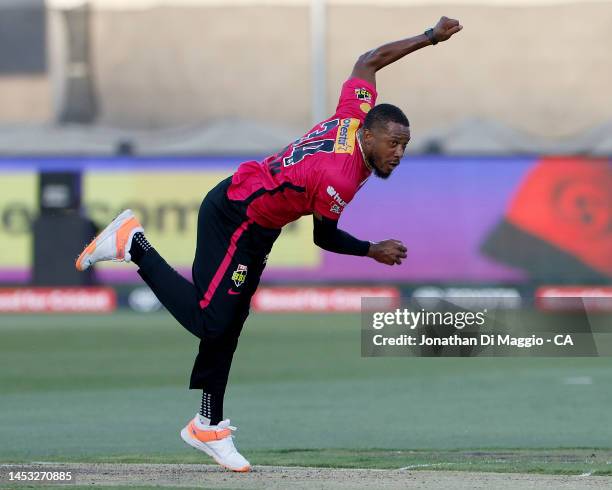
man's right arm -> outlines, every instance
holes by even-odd
[[[433,29],[431,38],[424,34],[393,42],[383,45],[360,56],[354,66],[351,78],[358,78],[367,81],[375,87],[376,83],[376,79],[375,75],[377,71],[392,63],[417,50],[435,43],[448,40],[451,36],[460,31],[462,27],[457,20],[451,19],[443,16]]]

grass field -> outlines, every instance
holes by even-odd
[[[612,474],[612,358],[541,359],[509,358],[439,359],[413,358],[365,359],[360,357],[360,323],[357,315],[258,315],[251,316],[238,348],[226,400],[226,414],[238,428],[236,444],[254,464],[395,468],[461,469],[499,471]],[[197,342],[165,313],[145,315],[124,312],[108,316],[0,316],[0,462],[56,461],[201,463],[203,457],[183,444],[177,432],[197,410],[200,394],[186,389]]]

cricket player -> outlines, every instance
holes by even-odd
[[[332,252],[367,257],[390,266],[401,263],[406,256],[406,249],[400,240],[390,239],[375,243],[358,239],[336,227],[341,214],[372,173],[386,180],[399,164],[410,138],[409,120],[399,108],[389,104],[376,105],[376,71],[417,50],[447,40],[463,28],[458,21],[443,16],[435,27],[420,35],[384,45],[359,56],[348,80],[343,84],[335,113],[279,152],[260,162],[250,161],[241,164],[235,173],[221,182],[206,195],[199,210],[197,229],[197,246],[192,271],[193,283],[179,275],[158,253],[146,239],[143,228],[130,210],[124,211],[102,231],[77,259],[76,269],[85,270],[96,262],[110,260],[135,263],[142,278],[177,321],[201,341],[190,379],[190,388],[203,391],[200,410],[180,433],[186,443],[208,454],[219,464],[233,471],[243,472],[250,471],[251,465],[235,448],[229,419],[223,421],[223,401],[232,360],[243,325],[249,313],[250,300],[257,288],[270,251],[283,226],[305,215],[313,215],[315,245]]]

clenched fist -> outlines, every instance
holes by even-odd
[[[453,35],[460,31],[463,27],[458,20],[453,19],[443,16],[441,18],[433,29],[433,34],[435,38],[438,42],[446,41]]]
[[[401,264],[401,259],[408,257],[406,255],[407,250],[401,241],[392,239],[391,239],[371,244],[367,255],[377,261],[388,265]]]

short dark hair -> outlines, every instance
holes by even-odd
[[[387,104],[383,103],[376,106],[369,111],[366,116],[363,127],[371,130],[377,127],[385,128],[388,123],[391,122],[397,123],[407,127],[411,126],[408,119],[401,109],[391,104]]]

